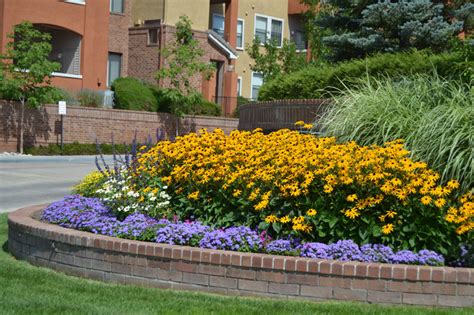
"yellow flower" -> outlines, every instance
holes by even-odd
[[[425,205],[429,205],[431,203],[432,199],[432,198],[428,196],[425,196],[421,198],[421,203]]]
[[[266,217],[265,220],[266,223],[271,223],[278,222],[278,218],[277,217],[273,215],[270,215]]]
[[[446,204],[446,200],[443,198],[438,198],[434,203],[436,207],[440,208],[444,206]]]
[[[332,192],[334,189],[331,185],[326,184],[323,188],[325,193],[329,193],[328,194]]]
[[[352,194],[348,196],[347,195],[346,200],[349,202],[353,202],[358,199],[358,198],[357,194]]]
[[[360,217],[360,213],[356,208],[352,208],[350,209],[345,211],[344,214],[347,217],[351,219],[354,219],[358,217],[359,215]]]
[[[305,129],[312,129],[313,127],[313,125],[311,124],[304,124],[303,127]]]
[[[199,191],[196,191],[192,193],[187,196],[187,198],[193,200],[197,200],[199,196]]]
[[[314,209],[310,209],[305,213],[309,216],[315,216],[317,213],[318,212]]]
[[[305,124],[305,122],[300,120],[300,121],[295,122],[295,126],[304,126]]]
[[[257,211],[259,211],[266,208],[269,202],[269,200],[267,199],[263,199],[265,200],[261,200],[258,204],[254,206],[254,209]]]
[[[299,224],[303,223],[305,219],[304,216],[300,216],[293,218],[292,221],[293,224]]]
[[[447,184],[448,187],[452,189],[456,189],[459,188],[460,185],[458,181],[456,180],[450,180]]]
[[[232,197],[238,197],[240,196],[242,192],[241,190],[236,189],[234,190],[232,195],[234,196]]]
[[[383,234],[387,234],[385,235],[392,233],[394,229],[393,224],[389,224],[391,223],[384,225],[382,228],[382,229]]]
[[[292,220],[288,217],[290,216],[283,216],[285,217],[281,217],[279,220],[280,222],[285,224],[286,223],[290,222]]]

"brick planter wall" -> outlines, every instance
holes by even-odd
[[[333,261],[302,258],[243,253],[158,244],[114,238],[77,231],[43,223],[37,219],[44,206],[33,206],[10,213],[8,218],[9,232],[8,246],[10,251],[15,257],[29,261],[33,264],[47,267],[73,275],[99,280],[176,289],[194,290],[207,292],[238,295],[249,295],[284,298],[325,299],[345,300],[380,303],[459,307],[474,307],[474,268],[433,267]]]

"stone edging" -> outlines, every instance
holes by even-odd
[[[23,208],[8,215],[9,234],[8,245],[12,255],[36,265],[49,267],[70,274],[99,280],[138,284],[166,288],[192,290],[235,295],[253,295],[282,298],[329,299],[359,301],[373,303],[405,304],[439,306],[474,307],[474,268],[462,268],[417,266],[335,261],[245,253],[160,244],[115,238],[78,231],[40,222],[37,217],[45,205]]]

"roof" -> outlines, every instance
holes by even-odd
[[[238,57],[238,52],[226,41],[219,34],[212,30],[207,30],[209,40],[210,40],[217,45],[216,46],[226,53],[228,58],[231,59],[237,59]]]

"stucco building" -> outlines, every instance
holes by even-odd
[[[218,36],[224,39],[230,47],[234,49],[237,55],[235,59],[227,57],[228,61],[210,59],[216,61],[217,73],[209,83],[201,85],[203,93],[208,99],[224,104],[228,107],[225,111],[228,115],[235,106],[235,97],[239,95],[250,99],[257,99],[258,91],[263,82],[261,74],[252,72],[250,66],[252,61],[245,49],[257,36],[261,42],[272,39],[282,44],[284,39],[293,40],[303,54],[306,50],[306,46],[302,13],[305,11],[305,6],[301,4],[299,0],[196,0],[191,1],[183,0],[135,0],[132,10],[132,17],[135,27],[131,29],[130,37],[131,59],[136,54],[131,52],[136,50],[138,55],[147,53],[137,47],[143,47],[144,37],[140,41],[137,36],[140,31],[143,36],[148,31],[149,46],[151,38],[157,38],[153,30],[161,25],[165,28],[175,24],[181,15],[186,15],[192,20],[195,33],[205,47],[206,38]],[[149,65],[140,64],[137,56],[137,72],[144,72],[138,67],[157,68],[156,64],[152,66],[152,62],[158,63],[159,61],[148,58]],[[216,44],[216,51],[222,51]],[[220,88],[220,83],[226,87]],[[213,46],[212,39],[209,46]]]

